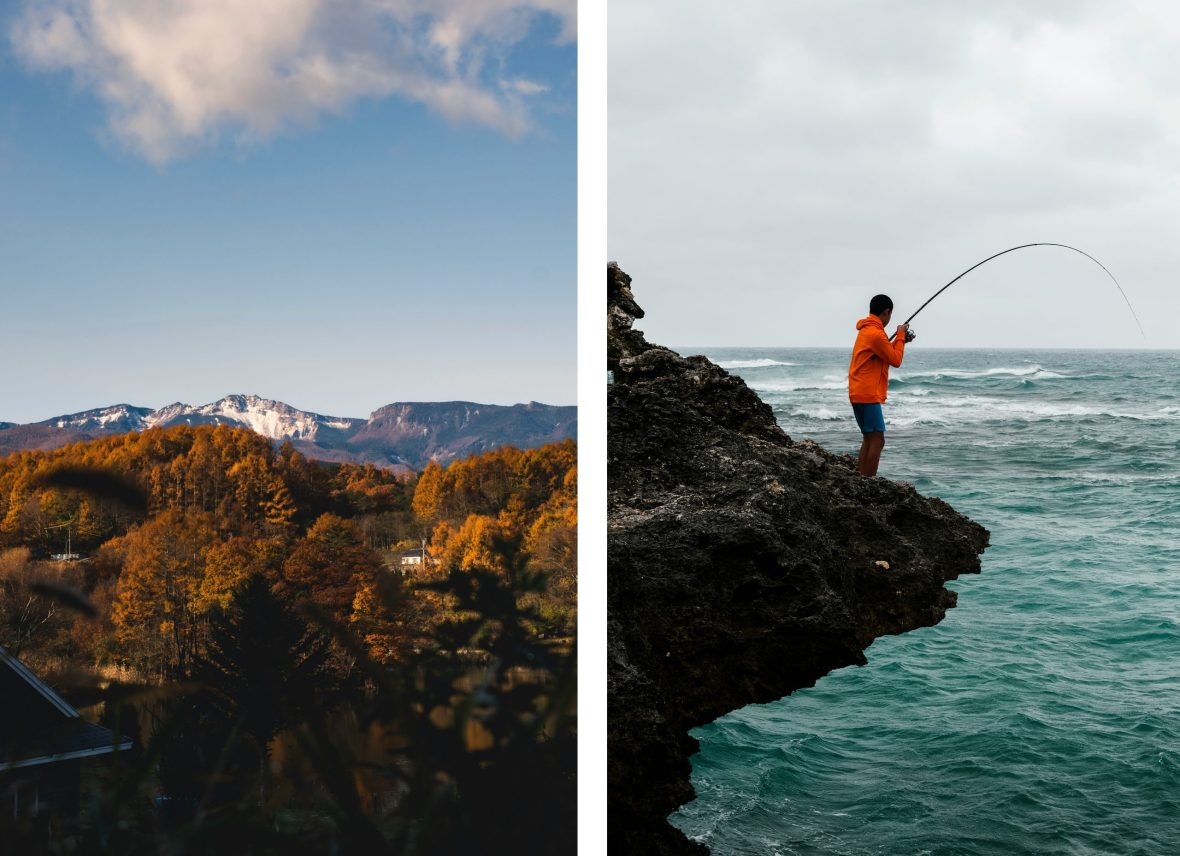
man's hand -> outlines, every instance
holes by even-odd
[[[908,323],[898,325],[894,336],[903,336],[909,331],[909,327]]]

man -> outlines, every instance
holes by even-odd
[[[856,323],[858,334],[854,346],[849,371],[849,395],[855,417],[863,435],[857,468],[862,475],[871,477],[876,475],[884,442],[885,425],[882,406],[887,394],[889,366],[901,367],[906,342],[913,340],[907,324],[897,325],[894,342],[890,342],[884,328],[892,317],[893,302],[887,295],[875,295],[870,302],[869,315]]]

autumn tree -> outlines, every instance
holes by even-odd
[[[39,593],[32,585],[44,577],[44,573],[38,573],[30,559],[30,551],[26,548],[13,548],[0,553],[0,644],[18,657],[26,647],[53,629],[59,618],[60,606],[54,598]]]
[[[386,574],[361,581],[354,598],[350,620],[353,632],[365,645],[373,660],[384,665],[409,661],[415,642],[415,628],[420,625],[421,602],[410,595],[403,580],[398,575]]]
[[[288,536],[294,529],[298,509],[290,491],[280,478],[272,474],[268,484],[262,507],[262,520],[265,531],[278,536]]]
[[[567,473],[576,466],[576,445],[571,440],[523,451],[507,446],[455,461],[445,468],[431,461],[419,476],[413,500],[413,511],[423,520],[432,523],[448,520],[464,519],[471,514],[496,515],[515,504],[525,510],[535,510],[561,489]]]
[[[439,526],[431,545],[431,555],[445,568],[453,567],[463,571],[479,569],[506,573],[505,561],[508,550],[505,543],[507,531],[498,519],[487,515],[471,514],[456,528],[449,526]]]
[[[441,521],[446,515],[448,497],[450,490],[445,469],[432,459],[419,475],[412,502],[412,509],[417,516],[429,524]]]
[[[237,536],[213,545],[207,550],[204,570],[194,603],[195,610],[199,613],[208,613],[217,608],[224,609],[228,607],[236,591],[250,578],[255,575],[266,578],[273,584],[278,581],[278,567],[281,563],[282,557],[280,545],[273,541]]]
[[[354,523],[332,514],[324,514],[310,527],[305,537],[298,541],[283,566],[283,578],[285,585],[297,593],[308,597],[338,616],[345,616],[350,610],[357,591],[362,583],[375,578],[382,568],[380,558],[371,550],[364,546],[362,534]]]
[[[522,451],[507,446],[454,462],[447,467],[432,463],[420,474],[412,507],[425,523],[432,523],[431,554],[437,564],[426,576],[451,570],[471,572],[477,569],[507,575],[514,564],[527,565],[545,583],[544,591],[530,592],[526,604],[544,619],[536,632],[563,635],[573,632],[576,616],[576,558],[577,502],[576,446],[572,440]],[[455,608],[444,595],[422,591],[427,613],[437,620]]]
[[[213,516],[197,512],[186,514],[178,510],[169,510],[149,520],[126,536],[123,545],[126,556],[112,615],[117,637],[128,657],[142,667],[174,673],[185,673],[197,641],[200,592],[209,551],[218,540]]]

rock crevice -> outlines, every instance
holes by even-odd
[[[910,485],[857,475],[852,457],[833,455],[811,441],[793,441],[777,423],[771,410],[746,384],[703,357],[686,357],[650,343],[632,325],[644,314],[631,293],[631,279],[613,263],[608,268],[608,446],[608,734],[609,840],[611,853],[672,854],[708,852],[667,823],[667,816],[694,797],[689,759],[698,747],[687,731],[747,704],[771,701],[807,686],[834,669],[866,663],[863,652],[875,638],[937,623],[956,602],[944,583],[964,573],[978,573],[989,533],[936,498],[922,496]]]

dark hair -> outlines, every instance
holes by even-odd
[[[869,310],[871,314],[880,316],[885,312],[893,309],[893,301],[886,295],[882,294],[878,294],[871,299]]]

